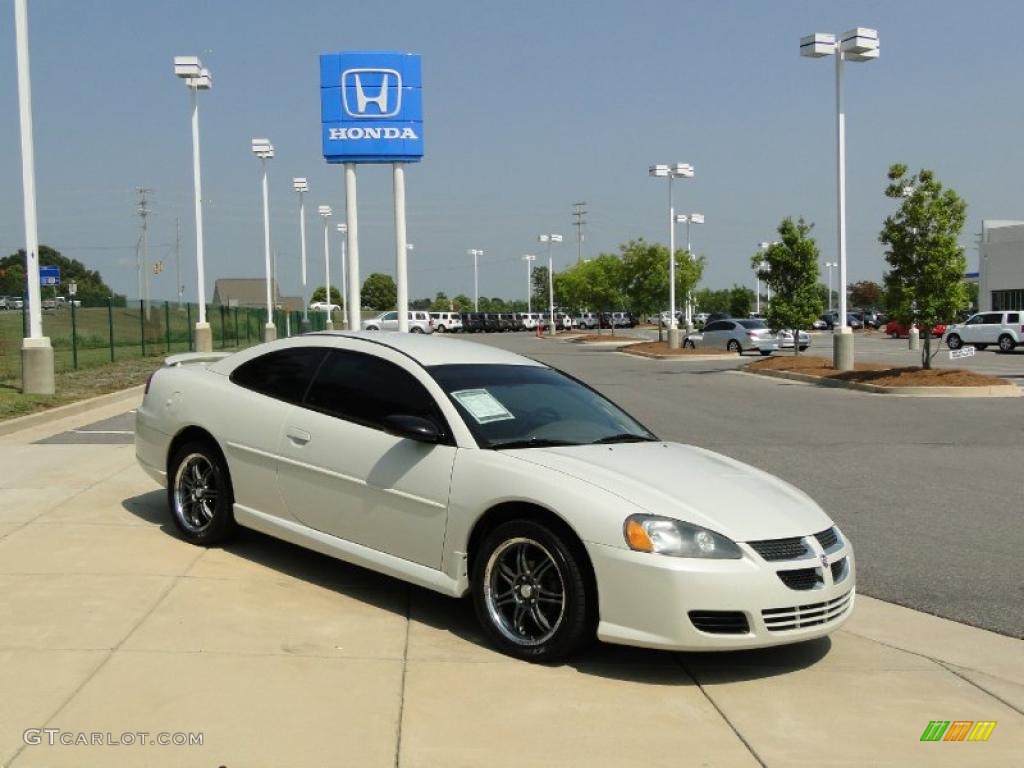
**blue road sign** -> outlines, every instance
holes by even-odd
[[[384,51],[325,54],[320,55],[322,138],[323,154],[328,163],[364,163],[417,162],[423,157],[423,123],[421,57],[417,54]]]
[[[60,268],[56,266],[39,266],[40,284],[42,286],[55,286],[60,284]]]

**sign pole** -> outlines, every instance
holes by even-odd
[[[356,167],[354,163],[344,163],[345,175],[346,201],[346,215],[348,246],[348,288],[349,292],[348,301],[348,324],[349,330],[360,330],[361,287],[359,280],[359,238],[358,227]]]
[[[408,308],[407,255],[407,246],[405,198],[404,164],[396,161],[393,165],[394,191],[394,203],[396,238],[396,267],[397,291],[398,330],[403,333],[409,331]]]

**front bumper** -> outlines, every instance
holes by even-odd
[[[669,650],[724,650],[759,648],[793,643],[825,636],[841,626],[851,614],[855,597],[855,565],[852,548],[845,540],[840,548],[827,554],[828,567],[822,567],[819,550],[812,559],[767,563],[743,543],[744,558],[736,560],[707,560],[656,555],[593,543],[586,544],[597,579],[600,613],[597,636],[607,642]],[[699,629],[693,617],[726,615],[734,619],[742,614],[746,621],[745,631],[722,632]],[[796,569],[816,569],[822,582],[811,589],[793,590],[780,579],[777,572]],[[845,559],[837,579],[833,579],[832,564]]]

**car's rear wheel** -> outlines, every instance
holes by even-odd
[[[800,352],[807,351],[805,350],[809,347],[806,345],[800,345],[799,350]]]
[[[446,327],[443,325],[438,325],[435,330],[438,332],[443,333],[447,332],[446,331]]]
[[[962,340],[956,333],[947,335],[946,343],[948,348],[952,350],[957,350],[961,348],[963,344]]]
[[[685,339],[683,343],[683,348],[695,349],[695,344],[693,340],[689,339]]]
[[[409,329],[411,333],[420,333],[420,334],[424,333],[423,329],[421,327],[417,326],[413,326]]]
[[[200,545],[214,545],[228,538],[235,532],[236,526],[233,514],[233,491],[228,470],[220,451],[207,442],[195,441],[184,444],[176,451],[169,465],[168,502],[176,527],[188,541]]]
[[[472,577],[473,601],[478,620],[490,640],[504,653],[530,661],[554,661],[567,657],[593,637],[594,624],[583,553],[546,525],[528,520],[513,520],[500,525],[486,536],[475,556]]]
[[[367,332],[368,331],[378,331],[380,330],[378,326],[374,325],[370,325],[366,327]]]
[[[733,339],[728,342],[727,346],[727,350],[733,352],[742,353],[742,348],[739,342]]]
[[[1001,352],[1010,352],[1014,350],[1016,344],[1013,338],[1007,334],[999,336],[998,342],[998,346]]]

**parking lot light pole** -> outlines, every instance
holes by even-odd
[[[299,217],[301,260],[301,273],[303,304],[303,317],[301,323],[301,332],[305,333],[309,331],[311,327],[308,315],[307,268],[306,238],[305,225],[304,193],[309,190],[307,179],[303,177],[295,177],[292,184],[299,197]]]
[[[49,338],[43,336],[42,327],[34,162],[34,151],[29,62],[29,46],[26,0],[14,0],[16,37],[17,71],[23,187],[25,239],[25,277],[27,284],[29,321],[27,334],[22,340],[22,391],[27,394],[53,395],[55,391],[53,349]]]
[[[528,314],[532,314],[532,277],[533,263],[536,259],[536,255],[528,254],[522,256],[522,260],[527,264],[527,292]]]
[[[467,254],[473,256],[474,280],[474,311],[479,311],[479,299],[478,276],[478,257],[483,255],[484,251],[480,249],[468,249]]]
[[[557,332],[556,329],[554,299],[553,290],[553,261],[551,247],[553,243],[561,243],[564,237],[560,234],[549,233],[538,236],[538,242],[543,243],[547,245],[549,286],[549,310],[551,322],[551,326],[549,330],[549,335],[553,335]]]
[[[269,210],[269,196],[267,170],[267,160],[274,158],[274,148],[270,141],[264,138],[252,139],[252,151],[261,162],[264,234],[267,308],[268,316],[263,332],[263,341],[268,342],[276,339],[276,326],[273,321],[272,270],[271,264]]]
[[[847,307],[845,287],[847,283],[845,172],[845,116],[842,90],[844,61],[863,62],[878,58],[880,51],[877,30],[857,27],[841,35],[839,41],[834,34],[816,33],[802,37],[800,41],[800,55],[809,58],[835,57],[837,172],[837,232],[839,277],[839,327],[833,338],[833,367],[839,370],[852,370],[854,365],[854,346],[852,332],[847,323]]]
[[[675,226],[676,222],[673,193],[673,180],[677,178],[692,178],[694,174],[693,165],[682,163],[676,163],[672,165],[658,164],[649,167],[649,177],[668,178],[669,184],[669,300],[670,307],[669,338],[668,343],[670,348],[679,348],[681,344],[681,337],[676,316],[675,283]]]
[[[338,223],[335,228],[341,235],[341,257],[342,279],[342,324],[344,328],[347,323],[347,266],[346,262],[347,240],[348,227],[346,223]]]
[[[760,304],[759,300],[760,276],[760,272],[770,272],[770,265],[761,257],[756,268],[758,275],[758,313],[760,316]],[[759,249],[765,251],[775,245],[779,244],[779,241],[763,241],[759,243]],[[766,280],[767,303],[770,307],[771,298],[770,285]]]
[[[690,224],[705,224],[705,219],[704,214],[700,213],[692,213],[688,214],[677,214],[676,219],[677,223],[686,223],[686,250],[689,259],[693,262],[693,256],[691,251],[690,230]],[[686,332],[690,334],[693,330],[693,314],[692,291],[688,291],[686,299]]]
[[[206,318],[205,289],[205,275],[202,206],[198,102],[198,91],[212,89],[212,78],[208,69],[203,68],[198,57],[192,56],[175,56],[174,61],[175,75],[183,80],[191,92],[192,108],[191,124],[193,155],[194,200],[196,235],[197,290],[198,316],[194,331],[196,352],[212,352],[212,332]]]
[[[330,268],[329,245],[329,219],[332,215],[332,208],[328,205],[320,205],[318,208],[318,214],[322,217],[324,226],[324,251],[325,271],[326,293],[326,315],[325,330],[334,330],[333,319],[333,307],[331,293]]]
[[[830,314],[833,310],[833,304],[832,295],[833,297],[832,286],[833,282],[832,277],[832,270],[838,265],[834,262],[826,262],[825,265],[828,271],[828,310]]]

